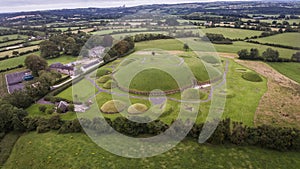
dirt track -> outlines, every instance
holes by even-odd
[[[300,85],[296,82],[286,77],[275,70],[265,63],[258,61],[249,61],[234,59],[238,56],[236,54],[220,53],[218,54],[222,57],[233,59],[238,63],[246,67],[255,71],[268,79],[267,86],[268,84],[268,90],[263,96],[256,111],[254,121],[255,125],[268,124],[276,125],[281,126],[287,126],[296,127],[300,128]]]

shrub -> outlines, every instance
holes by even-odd
[[[262,82],[263,80],[259,75],[253,72],[247,72],[243,74],[242,77],[244,79],[248,81],[255,82]]]
[[[130,106],[129,106],[128,110],[127,110],[129,114],[140,114],[145,112],[149,109],[148,108],[146,105],[139,103],[135,103],[137,104],[134,104]]]
[[[126,107],[123,102],[122,102],[118,100],[112,100],[110,101],[109,101],[102,105],[101,109],[100,107],[101,112],[108,114],[113,114],[118,113],[124,111],[124,110]]]
[[[55,110],[53,109],[49,109],[45,112],[47,112],[47,114],[53,114]]]
[[[49,120],[45,119],[39,119],[38,121],[38,125],[36,129],[38,133],[44,133],[50,131],[50,127]]]
[[[43,106],[39,106],[39,110],[44,113],[45,113],[45,112],[47,108],[45,105],[41,105]]]

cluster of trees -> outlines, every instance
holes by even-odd
[[[41,57],[46,58],[48,58],[59,57],[61,53],[74,56],[78,56],[80,53],[81,48],[82,48],[88,39],[91,36],[83,32],[79,32],[78,34],[66,33],[68,34],[53,34],[49,39],[42,42],[40,44]]]
[[[239,58],[240,59],[257,60],[273,61],[277,61],[279,57],[279,52],[270,48],[263,52],[262,57],[260,54],[258,49],[254,48],[252,48],[249,53],[248,49],[242,49],[242,50],[238,52]]]
[[[291,61],[296,62],[300,62],[300,52],[295,53],[291,58],[292,59],[280,58],[279,56],[279,52],[276,50],[271,49],[273,48],[267,48],[266,51],[263,52],[261,56],[259,50],[255,48],[251,48],[249,53],[248,49],[243,49],[238,52],[239,59],[256,60],[258,60],[270,62],[289,62]]]
[[[170,38],[172,37],[161,34],[136,34],[135,36],[134,34],[133,40],[134,38],[134,42],[148,41],[152,40],[165,39],[172,39]]]
[[[131,37],[127,37],[115,44],[108,50],[103,58],[104,62],[106,62],[106,63],[119,57],[122,57],[133,51],[134,51],[135,44],[133,38]]]
[[[207,41],[209,40],[210,41],[213,43],[220,44],[232,44],[232,41],[229,39],[224,37],[224,35],[220,34],[206,33],[206,36],[202,37],[202,40]]]
[[[104,119],[98,117],[91,120],[89,119],[77,119],[70,121],[64,121],[58,116],[53,116],[49,119],[39,118],[25,118],[19,127],[27,131],[33,131],[35,130],[39,133],[43,133],[52,130],[58,130],[59,133],[65,133],[82,132],[84,127],[94,132],[95,135],[108,134],[112,132],[112,128],[121,133],[126,135],[135,137],[144,134],[157,135],[164,132],[171,138],[178,137],[177,133],[188,129],[190,124],[189,120],[185,121],[179,120],[173,121],[171,128],[169,124],[166,124],[159,120],[156,120],[149,123],[138,123],[123,117],[119,117],[114,120]],[[213,144],[222,144],[231,143],[237,145],[251,145],[283,151],[292,150],[300,150],[300,131],[294,128],[274,127],[265,125],[257,127],[251,127],[245,126],[241,123],[235,122],[231,123],[230,119],[225,119],[219,123],[214,120],[205,125],[217,125],[217,128],[207,142]],[[188,137],[196,138],[197,140],[204,124],[194,124],[188,134]],[[134,118],[148,118],[146,117],[131,117]]]
[[[0,132],[2,132],[17,131],[24,130],[22,129],[24,117],[27,116],[27,112],[20,108],[18,108],[14,106],[8,102],[4,100],[0,100]]]

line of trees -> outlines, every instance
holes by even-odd
[[[271,49],[273,48],[267,48],[266,51],[263,52],[261,56],[259,50],[255,48],[251,48],[250,51],[247,49],[243,49],[239,51],[238,52],[239,59],[252,60],[259,60],[269,62],[289,62],[291,61],[295,62],[299,62],[300,58],[300,52],[298,52],[291,57],[291,59],[284,58],[280,58],[279,56],[279,52],[276,50]]]
[[[202,40],[207,41],[211,41],[212,43],[219,44],[232,44],[232,41],[229,39],[224,37],[224,35],[220,34],[206,33],[206,36],[202,37]]]
[[[173,138],[177,138],[177,133],[183,130],[186,130],[190,123],[189,119],[188,121],[177,120],[172,122],[172,126],[159,120],[156,120],[149,123],[138,123],[123,117],[119,117],[114,120],[98,118],[95,118],[91,120],[83,118],[67,121],[60,119],[60,116],[53,116],[49,119],[40,118],[38,117],[34,118],[26,117],[20,125],[19,130],[24,131],[36,131],[39,133],[43,133],[52,130],[56,130],[60,133],[66,133],[83,132],[82,126],[92,131],[95,135],[108,134],[112,132],[111,126],[115,130],[123,134],[134,137],[145,134],[156,135],[165,132],[167,137]],[[273,149],[283,151],[295,150],[300,151],[300,130],[293,128],[279,127],[275,127],[264,125],[256,127],[248,127],[239,122],[233,122],[232,124],[230,119],[225,119],[219,123],[215,119],[206,125],[215,125],[217,122],[217,128],[207,142],[213,144],[227,144],[229,143],[242,146],[247,145],[260,146],[258,147]],[[200,133],[204,124],[194,124],[192,128],[188,133],[188,137],[198,139]],[[134,117],[137,118],[148,118],[146,117]]]

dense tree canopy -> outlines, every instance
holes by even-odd
[[[40,75],[37,73],[42,70],[45,70],[47,68],[48,64],[46,60],[42,58],[37,55],[33,55],[35,54],[27,56],[24,62],[25,62],[25,66],[33,72],[31,73],[35,76],[36,76]]]

